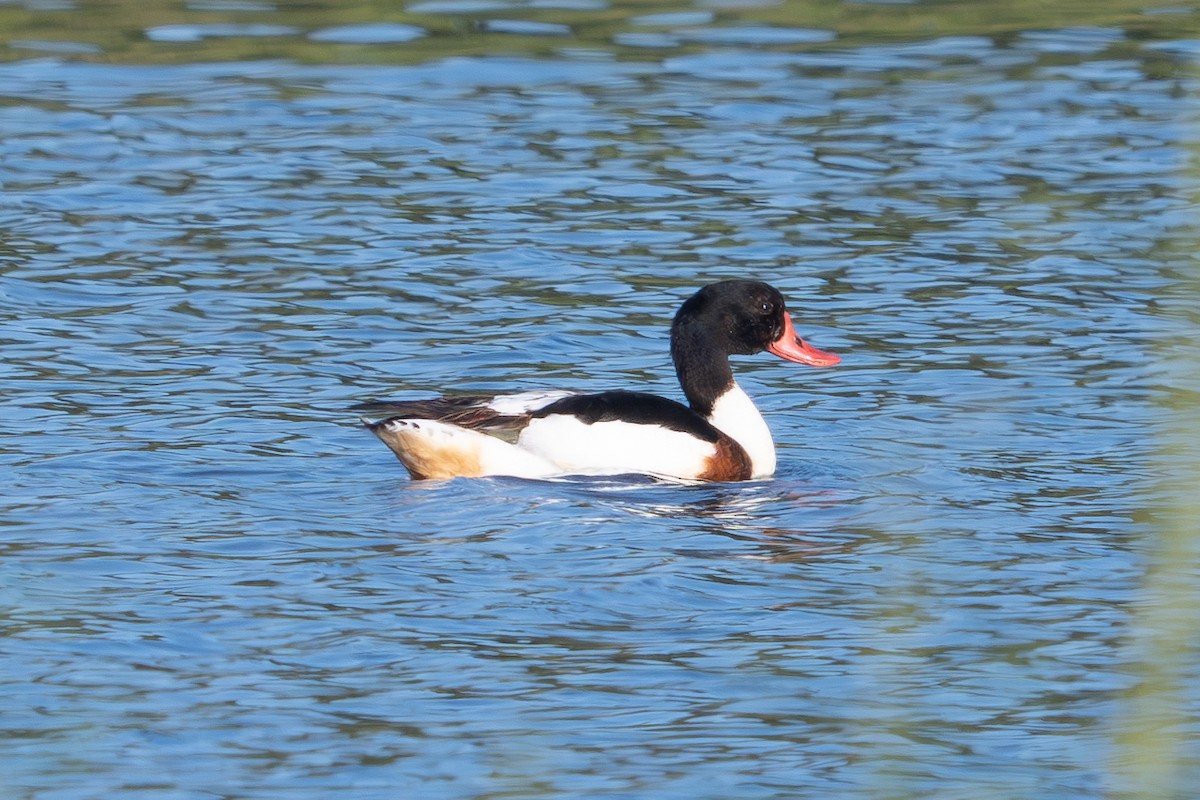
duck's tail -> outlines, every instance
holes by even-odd
[[[561,472],[554,464],[517,446],[480,432],[435,420],[392,417],[378,422],[363,419],[363,424],[390,448],[414,479],[446,479],[456,477],[511,476],[533,478],[548,477]]]

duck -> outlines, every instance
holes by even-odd
[[[455,395],[404,401],[371,401],[356,405],[364,425],[392,451],[414,480],[507,476],[534,479],[551,479],[569,476],[637,474],[684,482],[729,482],[765,478],[775,474],[777,459],[771,431],[758,408],[734,378],[729,357],[767,352],[786,361],[818,368],[836,365],[842,358],[808,344],[798,334],[781,292],[762,281],[738,279],[706,284],[682,303],[674,317],[670,334],[670,354],[687,404],[653,394],[622,389],[597,392],[546,390],[494,395]]]

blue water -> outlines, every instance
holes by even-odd
[[[1170,726],[1140,733],[1141,689],[1158,664],[1147,611],[1163,546],[1164,429],[1187,381],[1173,360],[1194,333],[1196,90],[1193,41],[1139,42],[1116,27],[830,46],[821,31],[722,27],[695,10],[668,17],[641,59],[564,46],[549,54],[454,55],[407,66],[311,64],[280,60],[137,66],[32,57],[0,65],[0,234],[4,474],[0,784],[6,797],[705,798],[1010,798],[1185,797],[1200,779],[1200,704],[1195,631],[1177,641],[1176,686],[1149,685]],[[675,306],[700,284],[737,275],[767,280],[785,292],[803,336],[845,358],[837,369],[808,370],[763,356],[734,366],[775,430],[781,464],[774,480],[683,488],[640,478],[538,482],[509,479],[415,483],[346,408],[360,400],[462,390],[638,388],[677,396],[665,338]],[[188,42],[213,31],[155,28],[157,41]],[[1138,770],[1158,754],[1172,767],[1147,783]],[[1200,577],[1191,561],[1182,574],[1190,598]],[[325,38],[384,35],[350,27]]]

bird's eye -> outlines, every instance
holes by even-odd
[[[763,301],[760,305],[760,310],[765,314],[770,314],[773,310],[773,304],[768,301]]]

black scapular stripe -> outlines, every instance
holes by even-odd
[[[636,424],[656,425],[669,429],[692,435],[709,442],[716,442],[721,434],[713,425],[679,402],[651,394],[618,390],[571,396],[556,401],[532,413],[531,417],[540,418],[558,414],[574,415],[587,424],[608,421],[621,421]]]

